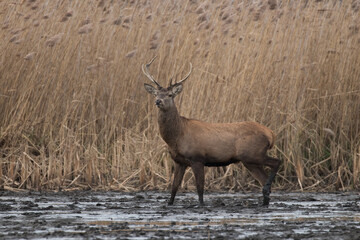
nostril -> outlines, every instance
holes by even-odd
[[[156,105],[160,105],[161,104],[161,100],[159,99],[158,98],[155,102]]]

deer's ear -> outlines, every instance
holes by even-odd
[[[183,88],[182,84],[175,84],[172,89],[172,92],[174,96],[175,96],[181,92]]]
[[[145,90],[149,93],[154,95],[155,97],[157,93],[157,91],[152,85],[144,83]]]

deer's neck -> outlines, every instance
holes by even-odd
[[[181,137],[182,133],[182,119],[178,112],[176,107],[174,107],[167,111],[163,111],[161,110],[159,111],[158,122],[160,130],[160,133],[164,141],[172,148],[176,148],[178,138]]]

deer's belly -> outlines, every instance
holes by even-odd
[[[227,160],[217,161],[215,160],[211,161],[211,159],[207,159],[207,161],[205,161],[204,165],[210,167],[216,167],[225,166],[229,165],[233,163],[237,163],[240,161],[234,158],[232,158]]]

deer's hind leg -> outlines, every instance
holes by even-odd
[[[268,177],[262,165],[258,165],[246,163],[243,165],[249,170],[251,174],[263,187],[263,205],[268,205],[270,200],[269,196],[270,192],[268,193],[265,191],[264,190],[265,187],[267,182]]]
[[[261,165],[250,164],[248,163],[244,163],[244,165],[250,172],[253,177],[263,186],[265,185],[267,179],[267,175],[265,171]]]
[[[270,201],[271,185],[274,180],[280,166],[281,162],[279,159],[266,156],[266,158],[264,164],[265,166],[269,166],[271,169],[270,175],[269,176],[266,182],[263,187],[263,197],[264,195],[263,205],[268,205]]]

